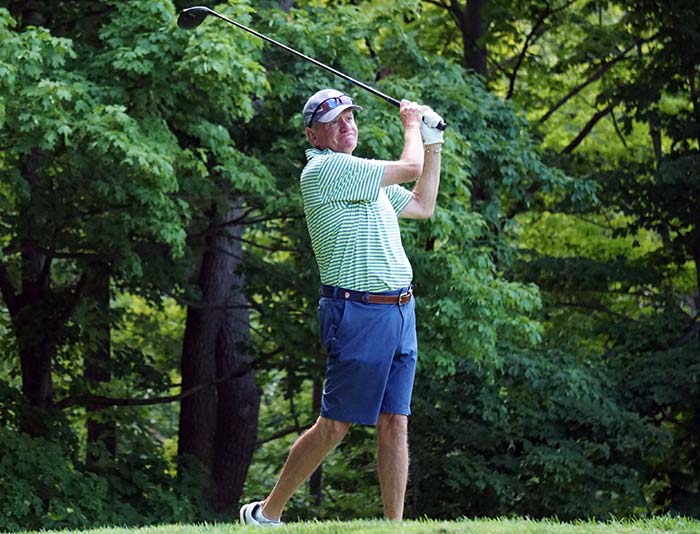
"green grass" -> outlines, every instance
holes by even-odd
[[[282,534],[423,534],[653,534],[661,533],[674,534],[700,534],[700,521],[667,517],[630,521],[586,522],[564,523],[553,520],[541,521],[533,521],[526,519],[499,519],[447,521],[406,521],[399,524],[383,521],[321,522],[291,523],[279,528],[266,531]],[[131,528],[100,528],[80,531],[74,530],[40,531],[45,534],[227,534],[261,533],[260,529],[232,524],[200,524],[198,525],[166,525],[154,527]]]

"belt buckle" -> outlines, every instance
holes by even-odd
[[[398,298],[398,305],[402,305],[410,301],[410,300],[412,293],[412,288],[409,288],[408,292],[401,293]],[[403,299],[405,298],[407,299],[404,303]]]

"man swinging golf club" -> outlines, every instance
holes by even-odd
[[[400,117],[404,132],[403,151],[397,161],[369,160],[352,155],[358,143],[358,130],[353,112],[360,109],[349,96],[333,89],[323,89],[310,97],[303,108],[306,135],[312,147],[306,151],[308,162],[301,174],[301,189],[308,228],[321,279],[319,310],[321,340],[328,354],[326,377],[320,416],[314,425],[295,442],[275,486],[265,500],[244,505],[239,512],[242,523],[260,526],[280,526],[283,509],[292,495],[343,438],[352,423],[377,427],[378,471],[385,519],[402,520],[408,469],[407,425],[417,357],[417,346],[411,266],[403,250],[397,217],[421,219],[432,216],[438,191],[443,133],[437,126],[443,123],[441,117],[429,108],[403,99],[400,104]],[[399,185],[415,181],[412,192]]]

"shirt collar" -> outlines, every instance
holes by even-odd
[[[316,148],[308,148],[310,149],[306,149],[305,154],[306,152],[307,161],[309,161],[315,157],[319,155],[326,155],[331,153],[332,152],[330,148],[327,148],[323,150],[320,150]]]

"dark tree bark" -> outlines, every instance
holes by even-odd
[[[56,344],[56,329],[55,318],[59,304],[50,298],[50,277],[51,259],[28,240],[23,240],[21,247],[21,293],[17,299],[17,306],[12,317],[18,344],[21,364],[23,392],[31,407],[48,410],[53,404],[53,392],[51,371],[53,354]],[[41,155],[35,151],[24,159],[21,164],[22,174],[32,190],[37,190],[42,187],[41,168]],[[26,429],[30,434],[43,433],[31,421]]]
[[[22,254],[22,292],[20,296],[21,305],[13,319],[13,323],[18,341],[22,374],[22,387],[24,395],[31,406],[42,409],[49,409],[53,402],[53,392],[51,371],[53,351],[55,344],[51,338],[50,318],[51,308],[49,300],[49,278],[47,274],[50,260],[40,253],[28,252]]]
[[[219,316],[222,310],[189,307],[187,313],[186,324],[183,342],[183,351],[181,363],[182,389],[187,390],[206,383],[211,385],[182,400],[180,409],[179,428],[178,455],[182,457],[188,455],[197,459],[208,472],[211,468],[212,444],[215,430],[216,408],[216,389],[213,383],[216,376],[216,365],[214,357],[216,337],[222,321]],[[218,279],[224,271],[217,260],[216,255],[210,252],[205,252],[198,272],[198,284],[202,290],[202,304],[209,302],[222,292],[225,281]]]
[[[463,65],[465,69],[473,71],[487,77],[487,48],[481,40],[486,30],[486,24],[482,14],[488,0],[469,0],[463,5],[460,0],[426,0],[430,3],[447,10],[453,18],[462,35],[463,55]]]
[[[19,351],[23,393],[31,408],[21,415],[20,425],[23,431],[35,436],[45,435],[48,431],[44,419],[44,412],[53,407],[52,360],[57,343],[58,327],[56,320],[60,303],[51,298],[50,281],[51,259],[30,242],[25,241],[20,245],[21,257],[21,291],[14,300],[14,306],[9,308]],[[40,155],[35,152],[26,157],[21,164],[22,174],[31,188],[41,187],[40,162]]]
[[[691,233],[693,242],[690,248],[691,256],[694,264],[695,272],[695,282],[696,286],[693,293],[694,311],[694,316],[697,318],[700,313],[700,215],[699,217],[698,224],[693,229]]]
[[[482,15],[482,11],[488,0],[468,0],[463,11],[464,15],[460,26],[463,38],[464,54],[463,62],[466,69],[472,70],[481,75],[487,76],[487,51],[485,46],[482,41],[485,31],[485,22]]]
[[[259,405],[259,394],[253,372],[249,371],[241,377],[222,382],[217,385],[218,399],[216,432],[214,442],[213,470],[210,502],[213,510],[221,515],[237,505],[240,499],[247,472],[256,446]],[[230,302],[235,306],[229,313],[223,329],[219,336],[216,355],[218,376],[224,376],[233,372],[237,374],[241,367],[249,365],[250,357],[247,348],[248,343],[249,321],[245,298],[241,293],[242,285],[236,286]],[[242,276],[237,281],[243,282]]]
[[[93,262],[87,268],[85,289],[84,293],[86,302],[91,306],[90,315],[95,334],[96,344],[85,356],[84,365],[84,376],[89,390],[93,391],[102,383],[107,383],[111,380],[110,361],[111,335],[109,314],[110,298],[110,270],[107,264],[100,262]],[[104,413],[96,417],[94,413],[102,409],[88,404],[86,408],[87,418],[86,423],[87,441],[86,461],[89,467],[98,460],[98,456],[90,445],[101,442],[112,457],[116,456],[117,441],[115,423],[104,420]]]
[[[221,514],[236,506],[239,502],[247,473],[256,446],[258,417],[260,398],[254,375],[251,370],[241,376],[221,382],[217,386],[218,401],[216,431],[214,441],[213,469],[210,502],[214,511]],[[238,375],[243,368],[249,367],[251,359],[249,348],[249,316],[246,298],[243,293],[245,281],[241,274],[233,273],[226,315],[216,345],[217,376]],[[229,252],[239,263],[242,256],[242,225],[230,228]],[[239,209],[235,209],[228,216],[236,220],[241,214]]]
[[[282,9],[285,13],[289,13],[292,8],[296,4],[295,0],[278,0],[278,4],[281,10]]]
[[[180,456],[191,455],[198,459],[209,475],[208,501],[212,510],[218,514],[225,514],[238,504],[257,439],[257,423],[259,407],[259,394],[252,371],[214,384],[217,377],[227,376],[250,365],[248,308],[244,293],[244,278],[237,272],[242,258],[242,225],[225,223],[242,217],[241,199],[234,199],[228,212],[222,217],[213,216],[197,276],[197,283],[201,292],[201,300],[197,306],[189,306],[184,341],[182,363],[182,385],[183,391],[204,383],[213,384],[181,401],[179,440],[179,452]]]

